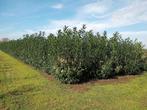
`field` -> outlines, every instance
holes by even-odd
[[[58,81],[42,72],[36,70],[32,67],[25,64],[21,62],[1,51],[0,52],[0,110],[147,110],[147,72],[145,72],[141,75],[131,76],[123,76],[116,79],[105,80],[93,81],[87,83],[72,85],[66,84],[62,84]]]

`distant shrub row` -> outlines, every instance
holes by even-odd
[[[105,31],[102,36],[99,33],[95,34],[91,31],[86,31],[84,26],[79,30],[76,28],[71,29],[65,26],[63,30],[58,31],[57,35],[51,34],[47,37],[44,37],[44,32],[40,32],[39,34],[25,35],[23,39],[13,40],[6,42],[0,43],[0,49],[22,60],[27,63],[32,65],[35,67],[45,71],[53,75],[63,83],[78,83],[89,80],[94,79],[102,79],[109,78],[120,75],[137,74],[141,72],[145,69],[145,58],[143,55],[143,47],[141,43],[136,41],[137,40],[133,41],[128,38],[126,39],[122,39],[118,32],[114,33],[111,38],[107,37],[107,33]]]

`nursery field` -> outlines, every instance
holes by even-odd
[[[69,84],[63,84],[56,80],[51,76],[37,70],[30,66],[29,66],[1,51],[0,52],[0,110],[147,110],[147,72],[142,73],[144,74],[138,75],[122,76],[115,79],[91,81],[87,83],[71,85]]]

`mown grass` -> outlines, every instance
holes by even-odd
[[[82,85],[89,89],[86,89],[82,91],[78,91],[71,89],[71,85],[62,84],[54,79],[50,80],[42,75],[40,71],[38,71],[27,65],[17,60],[12,57],[1,51],[0,52],[0,110],[147,110],[147,71],[142,75],[137,76],[123,83],[109,83],[105,84],[97,83],[92,83],[84,84]]]

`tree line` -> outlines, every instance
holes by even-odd
[[[17,58],[22,60],[26,63],[31,65],[52,75],[59,80],[64,83],[82,83],[80,82],[96,79],[105,79],[110,78],[121,75],[138,74],[145,70],[146,66],[146,58],[144,55],[143,46],[141,42],[131,40],[130,38],[124,39],[121,36],[118,32],[114,33],[112,37],[108,37],[106,31],[102,34],[96,33],[96,34],[91,31],[86,31],[85,24],[81,29],[73,28],[68,28],[66,25],[62,30],[58,30],[57,34],[49,34],[46,38],[44,32],[29,35],[29,34],[25,35],[22,39],[15,40],[11,40],[7,42],[0,42],[0,49],[5,52]]]

